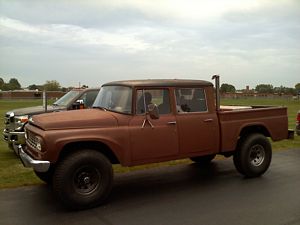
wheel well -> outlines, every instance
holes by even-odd
[[[240,137],[244,137],[252,133],[258,133],[262,134],[267,137],[270,137],[271,136],[269,132],[264,126],[260,125],[254,125],[252,126],[244,127],[240,133]]]
[[[118,164],[120,163],[118,159],[109,147],[103,143],[95,141],[88,141],[84,142],[76,142],[70,143],[64,146],[62,151],[60,152],[59,159],[64,158],[64,157],[72,152],[77,151],[84,148],[88,149],[92,149],[96,150],[100,152],[108,158],[112,164]]]
[[[240,145],[244,138],[245,138],[249,135],[255,133],[259,133],[267,137],[271,137],[271,136],[269,132],[264,126],[260,125],[254,125],[252,126],[244,127],[240,133],[239,140],[238,139],[237,148]]]

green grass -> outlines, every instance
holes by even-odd
[[[3,141],[1,135],[0,146],[0,188],[8,188],[21,186],[41,184],[42,182],[37,178],[32,170],[28,168],[24,168],[20,161],[16,156],[13,151],[8,148],[7,144]],[[289,127],[293,129],[295,125],[296,112],[300,109],[300,101],[291,101],[276,99],[222,99],[221,102],[224,105],[284,105],[288,107],[289,121]],[[32,106],[41,105],[43,101],[39,100],[0,100],[0,126],[1,132],[4,127],[4,123],[3,119],[4,113],[12,109]],[[168,166],[178,164],[186,163],[190,163],[190,161],[186,159],[168,162],[144,165],[128,168],[129,167],[114,166],[115,172],[124,172],[160,166]],[[278,142],[272,143],[274,150],[278,150],[295,148],[299,148],[300,144],[300,137],[298,136],[293,140],[286,140]]]

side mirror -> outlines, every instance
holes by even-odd
[[[148,107],[148,112],[151,119],[159,119],[159,112],[158,108],[156,104],[149,104]]]

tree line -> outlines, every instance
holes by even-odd
[[[248,91],[254,93],[254,92],[259,93],[274,94],[272,93],[283,94],[290,94],[295,95],[299,94],[300,90],[300,83],[296,83],[295,88],[286,87],[282,86],[278,87],[273,87],[273,85],[269,84],[259,84],[254,88],[256,89],[247,90],[243,90],[241,91],[246,92]],[[44,85],[39,85],[33,84],[28,86],[27,89],[31,90],[50,91],[66,91],[69,89],[74,88],[72,87],[66,88],[61,86],[59,82],[55,80],[47,80]],[[0,90],[4,91],[15,90],[22,90],[21,85],[17,79],[15,78],[11,78],[8,83],[5,83],[3,79],[0,76]],[[220,88],[220,92],[223,93],[234,93],[237,91],[234,85],[226,83],[223,83]],[[89,86],[83,85],[82,84],[82,88],[86,88]]]
[[[278,87],[273,87],[273,85],[269,84],[259,84],[254,88],[256,89],[242,90],[240,91],[245,92],[253,93],[272,94],[287,94],[296,95],[300,93],[300,83],[295,84],[295,88],[286,87],[282,86]],[[220,88],[220,92],[223,93],[236,93],[237,90],[236,90],[235,86],[231,84],[223,83]]]
[[[26,89],[30,90],[47,91],[61,91],[66,92],[66,91],[74,88],[75,87],[71,87],[65,88],[67,87],[62,87],[58,81],[54,80],[49,80],[44,83],[45,84],[39,85],[35,84],[29,85]],[[0,76],[0,90],[3,91],[19,90],[23,90],[20,83],[19,82],[16,78],[11,78],[7,84]],[[89,86],[83,85],[82,84],[81,88],[86,88]]]
[[[1,77],[0,79],[0,90],[6,91],[7,90],[19,90],[21,89],[21,85],[20,84],[16,78],[11,78],[8,83],[5,83],[3,79]]]

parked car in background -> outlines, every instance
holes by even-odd
[[[16,109],[6,112],[4,118],[5,127],[3,133],[3,139],[7,142],[9,147],[17,153],[17,147],[19,144],[24,145],[25,143],[24,130],[24,126],[33,115],[41,114],[47,112],[54,112],[77,109],[90,108],[94,102],[95,99],[100,89],[98,88],[90,89],[74,89],[70,91],[56,101],[51,105],[47,105],[47,111],[44,106],[39,106],[23,108]]]
[[[299,135],[300,137],[300,109],[297,113],[296,122],[296,130],[295,128],[297,135]]]

